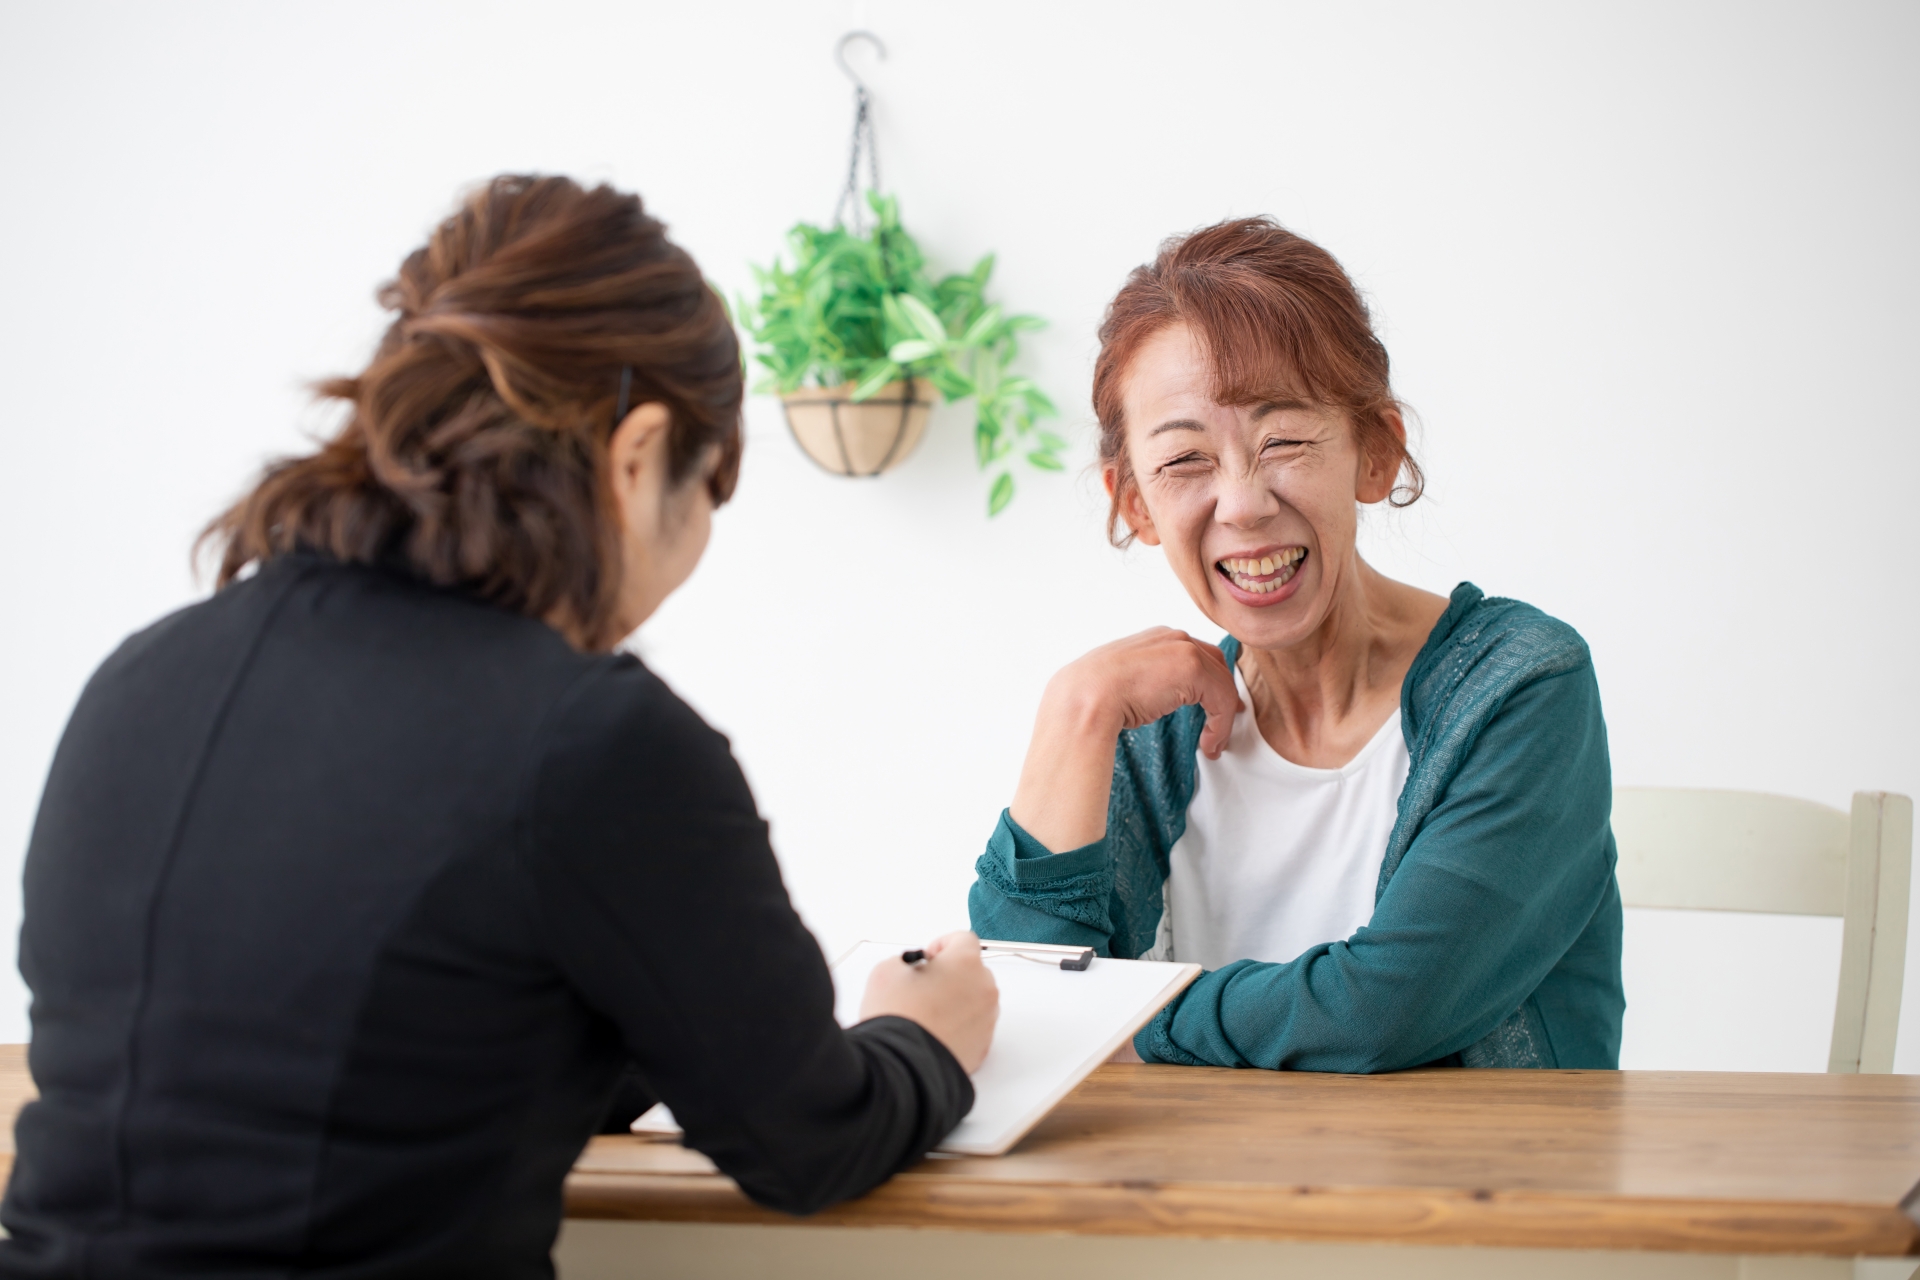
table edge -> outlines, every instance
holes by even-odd
[[[1247,1238],[1296,1241],[1658,1251],[1729,1254],[1920,1256],[1920,1227],[1899,1208],[1840,1203],[1707,1200],[1450,1189],[1314,1187],[1130,1180],[1109,1182],[970,1181],[908,1171],[860,1198],[802,1219],[755,1206],[730,1179],[711,1174],[638,1175],[626,1172],[575,1171],[565,1185],[568,1218],[735,1224],[909,1227],[1020,1233]]]

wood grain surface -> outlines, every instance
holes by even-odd
[[[1007,1157],[927,1159],[864,1198],[806,1219],[805,1223],[1140,1236],[1197,1236],[1759,1254],[1920,1254],[1920,1228],[1905,1208],[1920,1172],[1920,1076],[1536,1071],[1434,1071],[1363,1077],[1116,1064],[1099,1069]],[[589,1143],[566,1186],[569,1217],[734,1223],[797,1223],[754,1206],[702,1156],[670,1142],[604,1136]],[[9,1118],[35,1094],[22,1045],[0,1045],[0,1106]],[[12,1166],[12,1123],[0,1134],[0,1178]]]
[[[1007,1157],[926,1160],[868,1196],[806,1220],[813,1223],[1062,1232],[1849,1256],[1920,1253],[1920,1231],[1901,1205],[1920,1173],[1920,1078],[1858,1075],[1531,1071],[1437,1071],[1361,1077],[1131,1065],[1102,1067]],[[742,1223],[795,1221],[754,1207],[698,1153],[640,1138],[604,1137],[590,1143],[567,1186],[569,1216]]]

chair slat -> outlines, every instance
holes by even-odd
[[[1623,787],[1615,789],[1612,824],[1619,852],[1618,877],[1624,905],[1632,907],[1742,911],[1839,917],[1846,915],[1849,814],[1805,799],[1750,792]]]

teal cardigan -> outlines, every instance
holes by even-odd
[[[1135,1049],[1148,1062],[1368,1073],[1439,1063],[1478,1067],[1616,1068],[1624,1003],[1620,969],[1622,918],[1610,824],[1611,770],[1597,685],[1588,649],[1575,630],[1531,607],[1461,584],[1401,686],[1401,713],[1411,764],[1379,874],[1373,916],[1353,937],[1316,946],[1285,964],[1241,960],[1204,974],[1135,1036]],[[1087,945],[1108,956],[1139,957],[1155,943],[1171,849],[1184,832],[1204,714],[1196,704],[1120,736],[1106,836],[1080,849],[1051,853],[1003,812],[969,894],[973,929],[983,937]],[[1222,645],[1231,664],[1240,646],[1230,637]]]

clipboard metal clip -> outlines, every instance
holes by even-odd
[[[1078,972],[1089,969],[1096,955],[1092,948],[1051,944],[1026,943],[999,941],[982,941],[981,949],[988,959],[996,955],[1007,955],[1051,965],[1056,961],[1059,969]],[[923,949],[914,949],[901,953],[902,962],[912,965],[924,962],[928,957]]]
[[[995,941],[982,941],[982,951],[989,957],[996,954],[1014,955],[1044,963],[1058,962],[1058,967],[1063,970],[1079,972],[1088,970],[1096,956],[1094,950],[1086,947]]]

